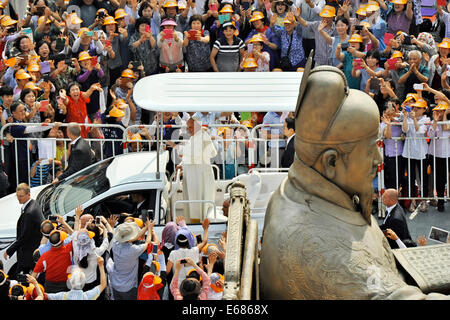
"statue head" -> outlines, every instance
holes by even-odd
[[[377,173],[377,167],[381,162],[381,156],[377,146],[379,126],[379,113],[377,105],[370,96],[359,90],[349,89],[345,76],[338,68],[323,66],[305,72],[297,105],[295,147],[296,155],[303,163],[317,171],[324,177],[336,185],[348,195],[356,205],[360,205],[363,216],[370,223],[371,208],[373,191],[372,183]]]

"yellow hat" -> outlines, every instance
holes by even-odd
[[[105,8],[101,8],[97,10],[96,15],[100,15],[98,14],[102,12],[106,15],[109,15],[107,10]]]
[[[327,5],[325,5],[319,15],[319,16],[323,17],[328,18],[334,17],[336,14],[336,9],[334,7]]]
[[[191,273],[196,272],[197,272],[198,275],[198,273],[196,269],[193,268],[189,270],[186,274],[186,278],[187,278],[189,277]],[[202,281],[202,278],[200,274],[199,275],[199,281]]]
[[[17,71],[15,77],[19,80],[28,79],[32,78],[30,74],[29,74],[23,69],[21,69]]]
[[[38,90],[41,89],[37,86],[36,85],[34,82],[30,81],[31,82],[27,82],[24,87],[24,89],[28,89],[27,88],[34,90]]]
[[[34,56],[30,56],[28,59],[28,65],[33,64],[38,64],[40,60],[40,56],[38,55]]]
[[[132,135],[131,138],[132,141],[138,141],[142,140],[142,138],[140,134],[138,133],[136,133]]]
[[[38,21],[38,25],[39,25],[44,21],[45,17],[46,16],[43,16],[39,17]],[[51,20],[47,18],[46,24],[50,24],[51,22]]]
[[[127,107],[129,105],[122,99],[117,99],[114,104],[117,108],[122,109]]]
[[[253,128],[253,126],[251,122],[252,121],[246,120],[245,120],[240,123],[248,128]]]
[[[366,5],[361,5],[356,12],[356,14],[363,16],[366,16]]]
[[[82,61],[92,59],[92,58],[89,53],[88,51],[83,51],[79,53],[78,61]]]
[[[122,77],[126,78],[130,78],[134,79],[136,78],[133,71],[130,69],[126,69],[122,71],[121,76]]]
[[[425,108],[427,107],[427,103],[424,99],[420,98],[418,98],[414,103],[410,104],[409,105],[413,107]]]
[[[78,33],[78,37],[82,37],[81,36],[84,32],[88,32],[90,31],[89,28],[85,27],[81,28],[80,28]]]
[[[110,117],[114,117],[119,118],[124,116],[125,114],[125,112],[124,111],[120,109],[115,106],[110,110],[109,115]]]
[[[358,34],[355,33],[355,35],[354,33],[348,41],[349,43],[352,42],[358,42],[362,43],[363,41],[362,36]]]
[[[228,4],[226,5],[218,12],[223,13],[232,13],[234,12],[231,5]]]
[[[251,57],[247,57],[244,61],[243,66],[245,68],[254,68],[258,67],[258,65],[255,60],[255,59]]]
[[[4,63],[9,67],[14,67],[19,59],[20,58],[14,57],[12,57],[6,60],[4,60]]]
[[[258,11],[254,11],[249,21],[250,22],[252,22],[258,20],[264,19],[264,14],[262,12]]]
[[[115,15],[114,17],[116,20],[119,19],[123,18],[128,15],[125,11],[124,9],[120,8],[115,11]]]
[[[376,1],[374,1],[370,0],[367,5],[366,7],[366,11],[372,11],[370,12],[376,11],[380,9],[379,3]]]
[[[117,23],[114,18],[115,17],[110,16],[106,16],[104,19],[104,21],[103,25],[106,25],[117,24]]]
[[[169,0],[165,2],[163,6],[164,8],[173,7],[178,7],[178,5],[177,1],[171,0]]]
[[[295,17],[291,17],[293,18],[292,21],[287,17],[282,21],[283,24],[287,23],[291,23],[296,21]]]
[[[297,68],[296,72],[304,72],[304,68],[300,67],[298,68]]]
[[[403,55],[401,51],[394,51],[392,57],[390,58],[403,58]]]
[[[413,100],[417,100],[418,98],[418,94],[414,93],[408,93],[403,103],[401,104],[403,105],[407,104],[409,101]]]
[[[178,8],[182,10],[186,8],[186,2],[184,1],[179,1],[178,4]]]
[[[142,219],[138,218],[134,218],[135,223],[141,228],[142,228],[144,224]],[[124,111],[119,110],[122,112]]]
[[[442,42],[438,44],[438,47],[443,48],[450,48],[450,38],[446,38],[442,39]]]
[[[6,15],[1,19],[0,25],[3,27],[7,27],[17,23],[17,20],[12,19],[10,16]]]
[[[448,103],[444,101],[440,101],[434,109],[433,107],[433,111],[443,110],[447,110],[449,107]]]
[[[366,21],[361,21],[359,25],[364,26],[368,29],[371,28],[371,24],[370,23]]]
[[[250,43],[257,42],[264,42],[264,40],[261,34],[260,33],[256,33],[258,34],[253,35],[251,39],[249,41]]]
[[[82,19],[78,17],[76,13],[72,13],[70,17],[72,25],[73,24],[80,24],[84,21]]]
[[[28,63],[27,70],[29,72],[39,72],[40,70],[40,65],[36,63],[30,63],[29,65]]]
[[[407,0],[391,0],[391,3],[396,4],[407,4]]]
[[[24,295],[27,291],[27,287],[23,286],[25,285],[18,284],[14,284],[16,285],[11,286],[9,290],[9,294],[12,295],[13,288],[17,287],[21,287],[24,293]]]

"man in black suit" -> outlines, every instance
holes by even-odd
[[[35,200],[31,199],[30,189],[28,185],[24,183],[22,183],[17,186],[16,195],[19,202],[22,206],[21,211],[22,212],[17,222],[16,241],[4,252],[4,258],[7,259],[17,252],[17,266],[16,273],[28,273],[34,268],[33,255],[34,250],[39,246],[42,237],[40,229],[40,225],[44,219],[42,211],[39,205]]]
[[[295,119],[287,117],[285,120],[283,128],[283,134],[287,137],[287,141],[285,150],[281,158],[281,167],[285,168],[289,168],[291,165],[294,159],[295,151],[294,145],[295,129]]]
[[[406,220],[406,216],[404,210],[398,202],[398,191],[395,189],[387,189],[383,195],[382,200],[386,208],[386,217],[379,229],[383,230],[392,229],[396,233],[398,237],[402,242],[406,240],[412,241],[408,228]],[[400,248],[399,247],[396,242],[388,238],[388,241],[392,249]]]
[[[68,160],[68,165],[66,169],[59,177],[54,179],[52,183],[55,184],[62,180],[92,164],[93,162],[93,155],[92,151],[88,142],[81,138],[81,127],[76,123],[71,123],[67,130],[67,135],[71,141],[69,149],[70,149],[70,154]]]

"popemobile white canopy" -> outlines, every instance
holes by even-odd
[[[135,85],[133,96],[135,103],[142,108],[153,111],[170,112],[212,112],[216,111],[229,112],[242,112],[295,111],[303,72],[214,72],[188,73],[174,73],[158,74],[142,78]]]

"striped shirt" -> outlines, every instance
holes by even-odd
[[[214,46],[218,51],[217,55],[216,60],[217,67],[220,72],[237,72],[240,64],[240,50],[245,48],[245,44],[241,38],[233,36],[233,41],[231,45],[230,45],[225,37],[222,37],[215,41]]]
[[[51,167],[49,164],[45,165],[37,164],[36,166],[35,173],[34,177],[30,177],[30,187],[34,187],[42,185],[47,184],[47,181],[48,177]],[[34,166],[36,162],[32,164],[32,168]]]

